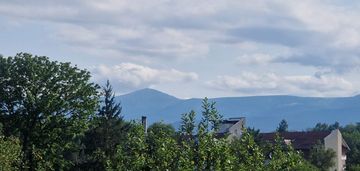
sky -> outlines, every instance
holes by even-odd
[[[20,0],[0,0],[0,54],[6,57],[15,55],[20,52],[26,52],[42,56],[49,56],[51,60],[70,62],[90,71],[93,76],[91,80],[103,85],[108,78],[118,95],[145,88],[153,88],[181,98],[268,95],[288,95],[322,97],[352,96],[360,93],[360,1],[310,0],[295,1],[283,0],[179,0],[100,0],[34,0],[30,1]]]

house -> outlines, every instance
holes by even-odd
[[[241,137],[242,133],[242,131],[245,127],[245,117],[239,117],[235,118],[231,118],[223,120],[222,120],[218,131],[217,134],[221,136],[222,135],[228,135],[228,137],[227,137],[229,140],[235,137]]]
[[[319,142],[323,143],[326,149],[331,149],[336,152],[335,161],[335,165],[329,170],[334,171],[341,171],[345,170],[346,162],[346,152],[350,150],[349,146],[347,144],[343,138],[340,131],[337,128],[336,130],[330,131],[303,132],[285,132],[279,133],[284,140],[286,144],[291,144],[295,150],[302,151],[306,157],[309,153],[311,148]],[[261,133],[260,136],[261,140],[264,141],[274,142],[277,133]]]

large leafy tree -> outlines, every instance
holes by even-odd
[[[22,160],[22,168],[30,170],[36,170],[43,169],[48,170],[61,169],[71,165],[71,161],[65,159],[67,153],[72,153],[76,146],[74,140],[81,136],[87,127],[87,122],[90,116],[96,109],[98,101],[97,85],[89,82],[90,78],[90,73],[73,66],[69,63],[65,63],[54,61],[50,61],[48,57],[42,56],[36,56],[26,53],[20,53],[13,57],[0,57],[0,122],[4,123],[4,132],[6,136],[12,135],[19,136],[22,146],[23,157]]]

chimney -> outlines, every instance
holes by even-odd
[[[147,132],[147,117],[146,116],[142,116],[141,118],[141,122],[144,128],[145,135]]]

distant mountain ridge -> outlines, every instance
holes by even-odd
[[[311,97],[304,97],[277,95],[275,96],[261,96],[239,97],[230,97],[214,98],[209,100],[216,102],[216,106],[218,110],[225,118],[242,116],[246,117],[247,126],[258,128],[266,132],[275,130],[281,119],[285,119],[288,121],[290,130],[303,130],[312,127],[318,122],[333,123],[337,121],[341,124],[355,123],[360,121],[360,96],[348,97],[327,98]],[[143,89],[125,95],[117,96],[116,100],[122,104],[123,110],[122,112],[126,119],[138,119],[143,115],[147,116],[150,124],[157,121],[162,121],[176,125],[180,123],[181,114],[194,110],[197,112],[197,117],[200,118],[201,114],[201,99],[196,98],[190,99],[180,99],[154,89]]]

